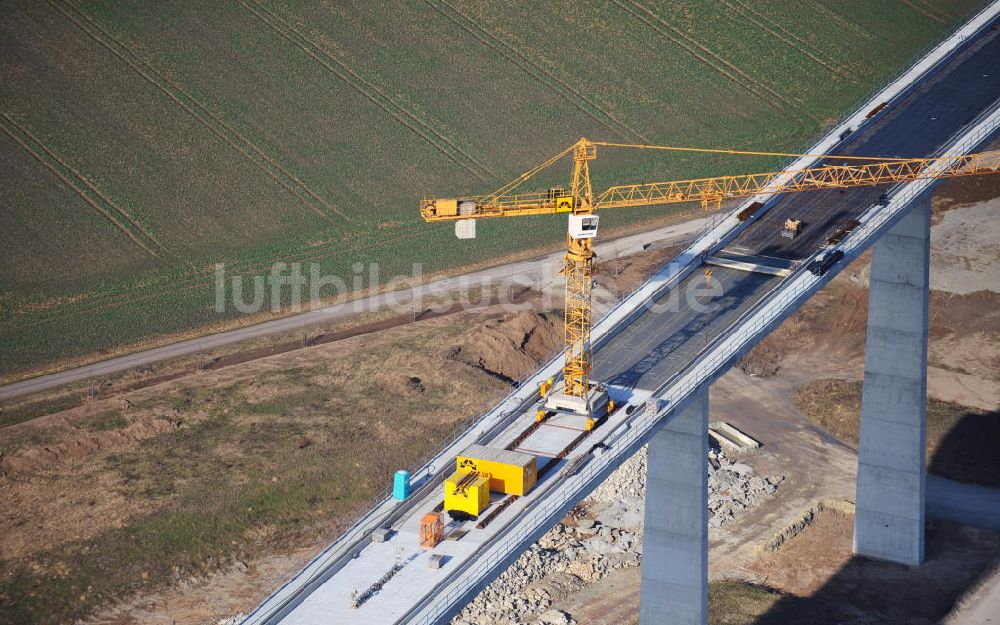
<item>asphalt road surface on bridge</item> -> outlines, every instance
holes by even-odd
[[[781,278],[713,266],[711,280],[722,289],[722,296],[709,299],[696,295],[705,288],[705,276],[697,271],[661,298],[657,304],[595,352],[592,380],[633,388],[654,389],[684,367],[707,344],[729,327],[732,321],[766,295]],[[832,153],[847,155],[897,157],[926,157],[1000,98],[1000,30],[994,26],[966,48],[872,123],[843,141]],[[888,190],[888,185],[785,194],[761,217],[726,247],[726,251],[800,261],[810,256],[847,221],[860,215]],[[803,221],[802,231],[795,239],[781,238],[780,229],[789,216]]]

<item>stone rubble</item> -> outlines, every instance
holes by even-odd
[[[570,615],[550,608],[554,600],[604,577],[614,569],[637,566],[641,563],[644,502],[647,452],[645,448],[624,463],[571,514],[572,521],[558,524],[520,556],[518,560],[485,589],[452,621],[452,625],[569,625],[576,622]],[[719,528],[735,520],[745,511],[772,497],[783,477],[758,477],[749,465],[731,460],[723,452],[712,449],[709,453],[709,527]]]

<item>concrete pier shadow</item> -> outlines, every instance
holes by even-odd
[[[932,456],[928,459],[927,468],[929,473],[960,482],[968,482],[1000,489],[1000,455],[997,451],[997,446],[1000,442],[1000,410],[987,413],[979,413],[969,412],[961,416],[957,422],[944,437]],[[932,427],[929,421],[928,428]]]
[[[785,595],[755,621],[755,625],[828,625],[855,624],[930,625],[938,622],[951,611],[957,600],[1000,559],[1000,533],[974,528],[963,527],[951,522],[931,522],[926,525],[926,562],[918,567],[911,567],[854,556],[817,591],[812,596],[804,597]],[[730,623],[722,614],[720,620],[710,619],[716,623]]]

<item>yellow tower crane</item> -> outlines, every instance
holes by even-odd
[[[719,209],[723,200],[752,197],[757,195],[864,186],[1000,172],[1000,151],[932,158],[884,158],[852,156],[791,154],[600,142],[582,139],[489,195],[442,199],[426,197],[420,202],[420,213],[427,222],[456,221],[456,234],[461,238],[475,237],[474,219],[568,213],[567,251],[562,272],[565,281],[563,389],[549,396],[554,406],[571,409],[590,416],[596,401],[590,380],[591,362],[590,344],[593,243],[598,223],[597,211],[607,209],[698,202],[706,209]],[[788,171],[735,175],[665,182],[616,185],[594,194],[590,177],[590,163],[596,159],[598,146],[605,147],[791,157],[812,156],[861,162]],[[573,165],[569,188],[555,187],[539,192],[516,193],[517,189],[538,173],[571,154]]]

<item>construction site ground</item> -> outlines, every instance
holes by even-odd
[[[118,599],[141,595],[142,601],[92,618],[102,623],[195,623],[253,603],[347,526],[388,483],[395,469],[415,465],[468,416],[476,414],[504,394],[508,384],[483,369],[462,362],[461,356],[492,337],[490,310],[430,320],[187,377],[125,394],[92,401],[81,407],[4,428],[1,496],[4,500],[2,610],[13,622],[68,623]],[[546,357],[557,347],[558,335],[553,318],[524,313],[509,320],[512,350],[534,335]],[[180,605],[171,598],[165,610],[154,590],[171,586],[186,598]],[[210,583],[199,583],[207,573],[226,572]],[[237,593],[226,601],[213,600],[228,591]],[[538,363],[524,355],[526,371]],[[524,352],[496,363],[506,366]],[[507,326],[492,329],[507,338]],[[200,601],[195,586],[209,592]],[[308,545],[289,554],[289,547]]]
[[[804,375],[779,374],[769,378],[752,378],[735,369],[714,385],[710,399],[710,420],[728,421],[764,444],[758,452],[739,458],[763,475],[781,475],[785,477],[774,498],[725,527],[710,530],[709,563],[711,580],[741,583],[713,585],[713,602],[723,602],[723,595],[733,595],[746,612],[741,616],[712,609],[712,623],[780,623],[813,622],[828,609],[819,603],[784,601],[780,612],[769,612],[782,595],[752,592],[759,587],[777,589],[794,597],[811,598],[814,592],[803,580],[827,590],[825,581],[834,579],[839,586],[856,576],[876,577],[894,568],[851,564],[850,575],[839,573],[851,554],[851,521],[840,509],[850,510],[853,499],[857,457],[853,448],[828,434],[795,408],[793,399],[799,380],[824,374],[819,358],[803,358],[787,364]],[[973,550],[983,558],[946,557],[940,566],[961,583],[934,586],[934,577],[914,576],[914,592],[946,602],[949,608],[973,580],[1000,559],[1000,534],[983,530],[954,530],[953,521],[944,521],[928,534],[928,559]],[[637,622],[641,570],[630,568],[613,572],[608,577],[553,604],[582,623],[614,625]],[[987,496],[960,511],[941,510],[943,516],[962,519],[967,511],[982,512],[986,519],[1000,519],[1000,492],[988,488]],[[776,556],[807,540],[816,557],[808,567]],[[934,491],[929,485],[929,517],[935,516],[937,501],[950,499],[952,483],[942,480],[943,490]],[[906,594],[880,597],[868,607],[875,613],[905,600]],[[775,571],[804,583],[779,585],[774,581]],[[984,518],[974,514],[967,519],[979,525]],[[838,522],[815,523],[828,517],[840,517]],[[774,554],[761,558],[783,540]],[[769,617],[756,622],[754,618],[767,613]],[[938,539],[944,541],[935,548],[930,545]],[[937,618],[947,613],[947,609],[937,613]],[[855,606],[864,609],[863,599]]]
[[[558,348],[561,336],[558,313],[504,312],[487,297],[478,309],[403,316],[378,313],[344,319],[307,333],[311,346],[301,350],[301,335],[289,333],[89,384],[79,385],[4,404],[0,434],[0,573],[0,610],[12,622],[68,623],[77,618],[108,625],[210,623],[253,606],[339,532],[370,498],[387,487],[392,470],[417,463],[467,417],[478,413]],[[710,563],[713,579],[735,579],[773,586],[790,596],[807,597],[824,584],[823,575],[849,581],[838,566],[851,550],[842,513],[820,513],[808,530],[762,561],[760,548],[821,503],[853,500],[855,456],[850,443],[837,440],[796,408],[795,395],[802,385],[823,378],[859,378],[863,367],[866,271],[863,262],[846,272],[770,337],[745,363],[756,378],[736,368],[712,387],[712,419],[733,423],[765,444],[749,461],[760,474],[786,476],[775,498],[712,534]],[[935,200],[934,268],[952,271],[947,283],[956,292],[932,297],[930,395],[989,413],[1000,395],[1000,359],[989,355],[1000,343],[1000,290],[990,283],[999,254],[993,230],[1000,186],[963,181],[942,186]],[[583,623],[635,621],[639,569],[619,570],[556,603]],[[675,251],[661,247],[605,265],[601,279],[627,292]],[[810,587],[771,583],[786,557],[827,546]],[[978,553],[989,553],[990,537],[939,524],[929,534],[929,555],[975,544]],[[729,594],[760,608],[787,600],[738,585],[712,587],[717,607]],[[542,303],[542,293],[526,290],[515,297],[528,310]],[[969,576],[987,565],[969,560]],[[163,538],[162,548],[147,547],[152,536]],[[798,540],[816,544],[787,552]],[[953,602],[959,588],[943,589]],[[957,568],[951,578],[966,580]]]
[[[710,624],[829,622],[938,622],[958,603],[965,610],[964,594],[1000,565],[1000,490],[953,482],[933,474],[928,477],[928,519],[927,548],[927,565],[914,570],[850,557],[856,466],[856,438],[840,440],[821,426],[822,420],[799,411],[803,393],[827,380],[851,383],[863,377],[869,255],[844,272],[760,344],[742,363],[711,387],[710,420],[730,422],[764,444],[758,452],[739,458],[763,475],[786,476],[774,498],[725,527],[710,530]],[[932,473],[940,469],[940,451],[959,458],[972,479],[995,486],[995,455],[969,448],[968,441],[995,442],[1000,419],[1000,291],[995,270],[1000,262],[995,216],[1000,208],[1000,183],[987,178],[970,185],[955,183],[943,184],[934,196],[928,393],[934,403],[963,409],[951,431],[934,430],[932,414],[928,426],[928,465]],[[638,622],[640,568],[625,568],[552,604],[581,623],[615,625]],[[846,403],[841,392],[812,398],[812,405],[834,402]],[[999,574],[977,594],[987,597],[1000,592]],[[850,411],[838,406],[854,423],[841,424],[845,430],[857,429],[856,405]],[[948,444],[957,431],[965,442]],[[949,617],[961,624],[961,608]]]
[[[515,306],[501,306],[487,293],[466,294],[478,305],[465,308],[429,306],[410,315],[366,314],[307,330],[308,348],[297,333],[273,336],[87,384],[80,384],[5,403],[0,418],[0,499],[4,513],[0,519],[0,614],[11,623],[69,623],[80,617],[94,623],[205,623],[252,606],[338,534],[387,486],[396,468],[416,466],[469,417],[477,416],[510,390],[510,386],[557,353],[561,339],[560,314],[535,311],[560,302],[561,284],[504,294]],[[628,293],[678,250],[668,245],[607,262],[598,278],[603,284]],[[618,295],[605,288],[605,307]]]

